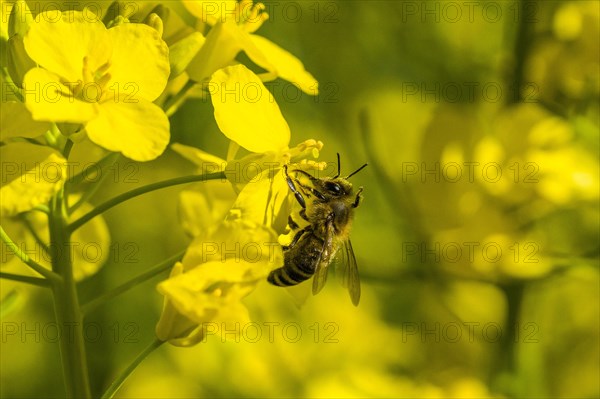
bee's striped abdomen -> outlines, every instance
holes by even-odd
[[[280,268],[274,270],[270,273],[268,277],[268,281],[272,284],[278,286],[290,286],[298,284],[310,278],[315,273],[306,273],[296,265],[290,262],[285,262],[284,266]]]
[[[285,252],[284,257],[284,265],[281,267],[272,271],[268,277],[268,281],[272,284],[278,286],[290,286],[298,284],[312,277],[315,273],[316,267],[321,255],[320,247],[322,247],[322,240],[309,233],[303,236],[297,246]],[[304,245],[301,241],[307,241]]]

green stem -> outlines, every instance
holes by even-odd
[[[69,139],[66,140],[66,141],[62,152],[64,157],[67,159],[68,159],[74,143]]]
[[[522,304],[526,285],[522,282],[514,282],[500,286],[505,295],[507,303],[506,319],[505,323],[506,333],[502,335],[499,348],[498,359],[495,363],[497,368],[491,375],[498,376],[508,377],[508,387],[505,382],[497,388],[504,391],[508,396],[521,397],[523,393],[518,385],[519,375],[517,360],[519,346],[518,331],[522,308]]]
[[[515,66],[512,72],[512,95],[508,97],[508,104],[515,104],[522,101],[522,91],[525,75],[525,65],[530,47],[533,42],[532,38],[534,31],[534,24],[528,14],[532,5],[536,6],[536,0],[521,0],[518,5],[520,19],[516,34],[514,46]]]
[[[19,275],[15,274],[2,272],[0,270],[0,278],[15,281],[29,284],[47,288],[51,285],[46,279],[28,276]]]
[[[151,353],[156,349],[160,347],[165,341],[163,341],[156,339],[136,357],[133,361],[113,382],[105,392],[100,399],[108,399],[113,398],[116,393],[131,374],[144,359]]]
[[[196,82],[192,81],[193,80],[188,80],[182,89],[178,93],[171,97],[164,103],[163,108],[165,110],[165,114],[170,117],[171,115],[175,113],[176,109],[180,106],[180,104],[189,90],[195,86]]]
[[[1,240],[5,242],[9,249],[20,259],[27,265],[32,269],[49,280],[58,281],[60,280],[60,276],[44,267],[33,260],[18,247],[6,233],[0,225],[0,236]]]
[[[104,171],[107,166],[111,166],[119,159],[120,155],[119,153],[110,153],[101,159],[93,165],[98,169],[103,176],[105,175]],[[86,167],[85,169],[80,172],[74,176],[70,177],[66,183],[69,188],[73,186],[81,183],[87,179],[89,179],[89,173]]]
[[[47,244],[41,238],[29,219],[24,215],[21,215],[21,219],[25,225],[28,230],[41,248],[43,249],[45,253],[49,255],[49,248]]]
[[[60,349],[66,394],[70,398],[91,398],[83,329],[83,317],[80,310],[76,288],[76,283],[73,276],[72,251],[66,213],[66,202],[64,196],[64,191],[60,190],[54,197],[51,203],[51,211],[49,219],[49,224],[52,261],[52,269],[61,276],[61,280],[52,284],[55,314],[57,324],[64,331],[60,336]]]
[[[147,271],[119,286],[82,305],[81,310],[84,314],[86,314],[111,299],[129,290],[171,268],[175,262],[179,260],[183,257],[185,250],[180,252],[161,262]]]
[[[151,184],[132,190],[117,196],[116,197],[101,204],[89,212],[70,224],[69,228],[72,233],[90,220],[119,204],[133,198],[147,193],[153,191],[177,185],[210,180],[225,179],[226,177],[224,172],[218,172],[204,175],[194,175],[175,178],[164,181]]]
[[[81,197],[73,206],[69,207],[69,215],[76,211],[79,207],[90,199],[98,190],[108,175],[108,173],[105,173],[103,168],[101,171],[101,175],[97,181],[90,183],[91,187],[84,191]],[[109,156],[100,161],[101,162],[109,158],[110,158],[106,164],[112,166],[116,162],[120,155],[121,154],[115,154],[118,156]],[[102,164],[102,168],[105,166]],[[114,153],[110,155],[115,155]]]
[[[38,205],[34,207],[33,206],[32,210],[35,211],[41,212],[47,215],[50,211],[48,207],[44,205]]]

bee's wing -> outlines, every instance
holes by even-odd
[[[356,306],[358,305],[361,293],[360,282],[357,264],[351,242],[348,238],[343,244],[343,248],[339,250],[339,254],[336,261],[336,273],[339,278],[342,285],[348,289],[352,302]]]
[[[320,292],[326,283],[329,267],[328,268],[330,262],[334,245],[334,233],[333,222],[327,222],[325,236],[323,246],[319,261],[318,259],[316,270],[313,279],[313,284],[312,288],[313,296]]]

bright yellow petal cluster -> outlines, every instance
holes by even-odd
[[[227,161],[217,158],[198,149],[177,144],[172,148],[197,165],[200,173],[224,171],[228,179],[239,193],[235,201],[230,199],[220,202],[220,209],[227,207],[244,219],[259,224],[275,227],[276,231],[282,231],[287,221],[287,215],[290,209],[289,198],[289,189],[281,171],[282,166],[294,162],[303,162],[300,166],[305,169],[323,169],[325,164],[305,161],[307,157],[317,158],[323,145],[320,141],[308,140],[290,149],[290,129],[272,95],[257,76],[243,65],[239,64],[221,69],[214,73],[209,83],[209,89],[214,110],[215,119],[220,129],[232,142],[230,154]],[[193,231],[193,236],[206,225],[195,216],[198,212],[190,209],[206,209],[207,203],[203,194],[193,195],[189,192],[182,200],[182,209],[189,210],[182,214],[184,223],[188,232]],[[240,147],[250,151],[250,154],[238,158],[234,157]],[[211,210],[207,209],[202,214],[209,214]]]
[[[204,338],[206,324],[218,322],[247,322],[249,318],[245,308],[240,301],[253,290],[259,282],[264,280],[271,269],[282,262],[283,256],[275,233],[267,227],[239,219],[225,221],[218,225],[212,232],[203,234],[197,237],[190,246],[182,262],[176,264],[171,273],[170,278],[158,285],[158,289],[165,297],[165,305],[156,330],[158,338],[179,346],[189,346],[197,343]]]
[[[202,23],[212,26],[206,38],[196,31],[172,46],[176,54],[178,72],[188,61],[184,49],[200,49],[187,66],[186,72],[193,81],[201,82],[210,96],[217,125],[231,143],[225,160],[198,149],[179,144],[171,146],[175,151],[198,166],[198,174],[224,172],[228,181],[204,183],[180,194],[180,214],[184,228],[194,239],[181,263],[175,264],[169,279],[159,284],[158,289],[165,297],[165,306],[157,328],[158,337],[175,345],[188,346],[201,341],[205,337],[207,323],[248,321],[247,311],[240,301],[253,290],[259,281],[263,281],[271,270],[284,264],[278,234],[284,231],[291,208],[290,191],[282,171],[283,164],[298,163],[296,167],[306,169],[324,169],[324,164],[305,160],[309,157],[317,158],[324,143],[310,139],[290,149],[291,130],[273,96],[263,83],[265,76],[286,78],[308,93],[316,94],[317,82],[296,58],[267,40],[252,34],[267,17],[263,5],[246,0],[239,2],[185,2],[186,6]],[[264,76],[259,76],[245,66],[234,61],[239,51],[245,51],[255,63],[270,72]],[[240,148],[248,153],[238,155]]]
[[[304,67],[302,63],[298,58],[269,40],[263,37],[253,34],[268,17],[263,4],[259,3],[254,4],[252,0],[215,2],[197,0],[184,3],[188,10],[201,21],[212,27],[203,46],[188,66],[187,71],[190,77],[195,81],[200,82],[208,78],[217,70],[233,63],[238,52],[244,51],[252,61],[269,72],[263,79],[272,80],[279,77],[290,82],[306,93],[312,95],[318,94],[318,82]]]
[[[91,19],[82,12],[68,11],[60,14],[49,12],[39,14],[24,38],[25,49],[29,55],[40,67],[29,70],[24,79],[25,101],[35,120],[42,120],[83,124],[88,136],[94,143],[138,161],[152,160],[163,152],[169,140],[169,121],[163,111],[152,102],[164,91],[169,74],[168,48],[156,30],[144,24],[122,23],[107,29],[101,21]]]

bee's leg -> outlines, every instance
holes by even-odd
[[[306,214],[306,209],[302,209],[299,213],[302,218],[307,221],[309,221],[309,220]]]
[[[286,181],[290,189],[294,194],[295,197],[298,202],[302,207],[304,210],[306,207],[306,203],[304,198],[300,192],[297,189],[292,179],[288,174],[287,165],[284,165],[284,172],[286,179]]]
[[[310,193],[321,200],[325,201],[325,198],[322,193],[321,193],[315,189],[310,187],[308,187],[302,184],[296,179],[294,179],[295,182],[305,194]],[[292,171],[298,173],[299,173],[309,178],[310,181],[315,185],[319,183],[319,179],[316,178],[307,172],[299,169],[295,170]],[[286,172],[287,174],[287,170],[286,168]]]
[[[360,195],[363,190],[363,187],[360,187],[356,195],[356,197],[354,202],[352,205],[353,209],[354,208],[358,207],[362,198],[361,195]]]
[[[316,184],[320,181],[309,173],[303,170],[297,169],[292,171],[298,173],[299,173],[309,178],[309,180],[314,184]]]
[[[308,187],[302,184],[298,181],[296,179],[296,183],[305,194],[308,192],[309,193],[313,195],[323,201],[325,201],[325,198],[323,194],[315,189],[314,188]]]
[[[293,219],[291,215],[289,215],[288,218],[288,226],[293,230],[298,229],[299,227],[299,226]],[[304,212],[304,209],[301,211]]]
[[[300,239],[304,233],[305,233],[311,230],[311,226],[307,226],[307,227],[301,230],[297,233],[295,235],[290,244],[286,246],[282,246],[283,251],[284,250],[288,250],[294,247]]]

